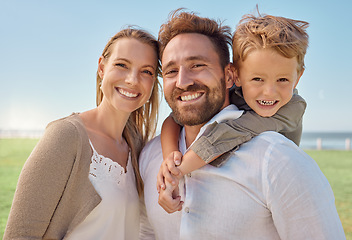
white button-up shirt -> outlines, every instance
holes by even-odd
[[[184,181],[180,181],[180,194],[184,202],[182,211],[171,214],[166,213],[158,204],[158,194],[156,190],[156,178],[160,165],[163,160],[161,147],[160,136],[153,139],[144,149],[140,157],[140,171],[144,184],[144,200],[142,204],[141,227],[140,239],[163,239],[167,240],[180,239],[271,239],[345,239],[343,228],[336,210],[333,192],[327,180],[313,159],[300,149],[291,141],[276,132],[265,132],[239,147],[221,167],[205,166],[184,177]],[[208,123],[225,121],[231,111],[235,117],[242,114],[234,105],[230,105],[218,114]],[[180,136],[179,144],[181,152],[185,152],[185,137],[184,130]]]

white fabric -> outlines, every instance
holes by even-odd
[[[153,139],[144,149],[140,158],[140,171],[145,186],[144,191],[145,205],[147,217],[141,213],[141,232],[140,239],[223,239],[251,239],[289,239],[293,240],[310,239],[345,239],[343,228],[336,210],[333,193],[327,180],[313,159],[296,146],[293,142],[274,132],[265,132],[244,144],[219,168],[207,165],[184,177],[184,184],[180,183],[181,192],[184,203],[182,211],[171,214],[167,214],[158,204],[158,194],[156,190],[156,178],[162,159],[160,136]],[[180,151],[185,152],[185,137],[184,130],[180,137]],[[221,111],[217,117],[221,116]]]
[[[135,182],[135,177],[130,156],[129,154],[126,170],[116,162],[97,153],[92,144],[93,155],[91,159],[89,178],[97,193],[101,196],[102,200],[98,206],[88,215],[82,223],[78,225],[68,237],[67,239],[83,240],[97,240],[102,239],[107,240],[138,239],[139,231],[139,200]]]

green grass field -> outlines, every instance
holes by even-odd
[[[352,239],[352,156],[352,151],[306,151],[318,164],[330,183],[334,192],[336,200],[336,206],[345,231],[346,237],[348,239]],[[16,185],[18,177],[24,162],[27,158],[37,142],[37,139],[0,139],[0,235],[2,238]]]

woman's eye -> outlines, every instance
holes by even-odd
[[[148,70],[144,70],[143,73],[145,73],[151,76],[155,75],[152,73],[152,72]]]
[[[126,68],[126,65],[122,63],[119,63],[115,64],[115,66]]]

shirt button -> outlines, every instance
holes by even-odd
[[[191,173],[188,173],[187,176],[190,177],[191,177]]]
[[[189,213],[189,208],[187,206],[184,211],[187,213]]]

